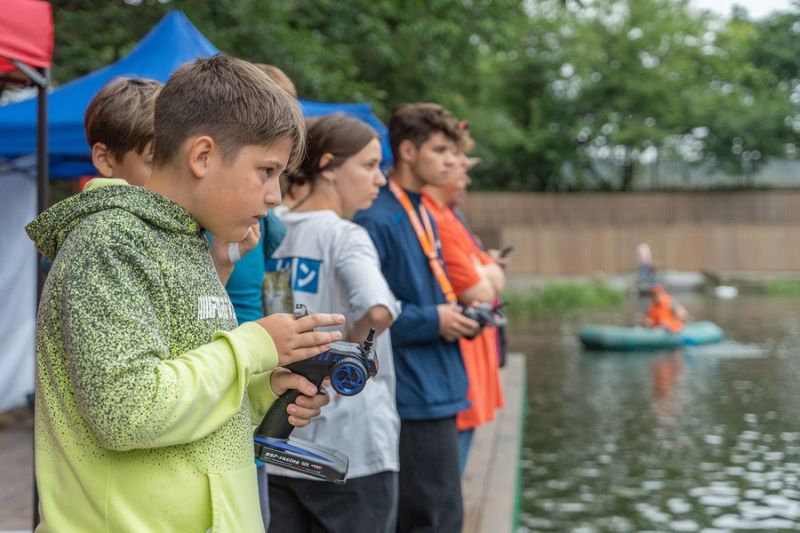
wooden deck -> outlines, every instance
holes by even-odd
[[[525,358],[520,354],[511,354],[502,373],[506,407],[498,412],[496,421],[477,428],[463,481],[464,507],[464,533],[510,533],[516,529],[519,505],[519,475],[518,471],[521,438],[523,433],[525,397]],[[30,420],[22,419],[0,431],[0,533],[31,531],[33,498],[32,491],[33,473],[32,428]]]
[[[479,427],[476,432],[462,483],[464,506],[464,522],[463,533],[512,533],[517,527],[519,511],[520,483],[519,470],[521,440],[524,432],[524,413],[526,402],[525,386],[526,382],[525,357],[519,354],[510,354],[506,365],[501,372],[506,404],[505,408],[497,412],[496,421]]]

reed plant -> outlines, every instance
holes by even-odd
[[[506,313],[512,318],[527,317],[535,317],[554,314],[561,314],[574,310],[607,308],[622,305],[625,300],[625,291],[608,286],[600,281],[593,281],[588,283],[564,282],[553,283],[541,290],[525,294],[507,292],[504,296],[505,308]]]

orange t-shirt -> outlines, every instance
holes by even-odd
[[[461,338],[459,343],[468,379],[467,399],[471,400],[471,406],[457,415],[457,426],[459,430],[469,430],[494,419],[494,411],[504,405],[504,401],[499,374],[499,360],[497,330],[493,327],[487,327],[473,340]],[[487,265],[493,261],[487,254],[480,250],[469,232],[448,206],[439,206],[429,195],[423,195],[422,201],[435,221],[447,274],[457,296],[481,281],[481,276],[476,267],[476,262]]]

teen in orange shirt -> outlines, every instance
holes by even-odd
[[[458,163],[447,181],[442,186],[425,186],[423,190],[423,203],[434,219],[439,232],[439,239],[448,277],[461,304],[467,306],[477,302],[494,304],[505,282],[504,270],[487,254],[480,249],[471,234],[456,216],[450,206],[465,190],[469,182],[467,171],[470,165],[466,152],[472,142],[465,133],[463,146],[459,146]],[[494,410],[504,405],[499,373],[499,361],[497,328],[487,326],[478,336],[471,340],[461,337],[459,343],[469,382],[467,396],[472,405],[457,415],[457,426],[459,433],[459,462],[463,474],[475,427],[494,419]]]

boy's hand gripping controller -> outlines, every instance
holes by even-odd
[[[349,462],[347,457],[335,450],[298,439],[289,438],[294,427],[288,421],[287,407],[301,394],[297,389],[290,389],[280,396],[270,408],[254,433],[255,457],[257,462],[270,464],[296,471],[321,479],[341,483],[345,480]],[[368,379],[377,374],[377,361],[373,347],[374,327],[362,344],[341,341],[334,342],[330,350],[311,358],[288,365],[287,369],[302,375],[317,387],[320,393],[326,394],[321,386],[325,377],[330,377],[332,387],[342,396],[352,396],[362,391]],[[295,316],[299,318],[308,314],[306,307],[300,303],[295,310]]]

